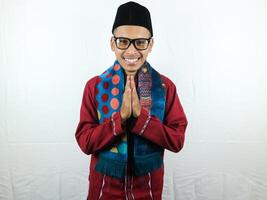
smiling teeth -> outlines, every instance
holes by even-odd
[[[126,62],[133,63],[137,61],[139,59],[137,58],[133,59],[129,59],[125,58],[125,60]]]

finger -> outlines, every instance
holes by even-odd
[[[130,108],[131,96],[131,85],[130,87],[131,82],[130,78],[132,77],[128,76],[127,77],[127,81],[125,90],[126,92],[125,91],[126,99],[127,103]]]
[[[130,86],[130,82],[129,77],[128,75],[126,78],[125,90]]]
[[[135,87],[134,78],[135,77],[131,76],[131,89],[133,89]]]
[[[134,80],[132,82],[132,93],[135,97],[137,95],[137,91]]]
[[[129,75],[128,74],[127,79],[129,84],[129,88],[131,88],[131,76]]]
[[[131,95],[131,76],[127,76],[127,82],[126,86],[127,94],[130,95]],[[130,97],[130,96],[129,95],[129,97]]]
[[[131,79],[131,89],[133,89],[134,85],[133,81],[133,77],[132,75],[130,81]]]
[[[136,91],[136,87],[134,79],[132,82],[132,87],[133,91],[137,92]]]
[[[130,85],[130,78],[128,75],[126,79],[126,84],[124,90],[124,96],[129,96],[130,90],[131,92]]]
[[[132,76],[130,75],[129,74],[128,79],[129,86],[131,89],[131,82]]]
[[[132,90],[135,86],[134,76],[131,76],[131,88]]]

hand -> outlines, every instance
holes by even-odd
[[[134,78],[133,76],[129,75],[127,75],[127,80],[124,93],[123,95],[123,99],[121,108],[120,112],[122,120],[122,122],[126,121],[126,119],[130,118],[130,117],[132,113],[134,117],[138,117],[140,115],[141,111],[141,107],[135,85]]]
[[[131,84],[130,80],[130,76],[127,76],[126,84],[125,86],[125,90],[123,96],[122,104],[120,112],[122,120],[122,122],[126,121],[126,119],[128,119],[131,115],[132,111],[131,104],[131,88],[130,84]]]

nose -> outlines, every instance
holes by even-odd
[[[133,43],[131,43],[129,47],[128,48],[127,50],[126,48],[126,52],[131,53],[135,53],[139,51],[135,48],[135,47]]]

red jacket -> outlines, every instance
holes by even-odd
[[[84,91],[80,113],[80,120],[75,135],[78,143],[82,151],[86,154],[92,154],[90,166],[89,185],[88,199],[91,200],[147,200],[161,200],[163,185],[164,165],[159,169],[153,171],[146,176],[136,177],[129,174],[122,180],[107,176],[95,171],[95,166],[98,158],[96,153],[102,150],[113,142],[115,138],[124,133],[124,129],[121,122],[121,117],[119,112],[116,113],[102,124],[99,124],[96,107],[95,95],[96,96],[95,86],[97,82],[98,76],[95,76],[87,82]],[[150,115],[143,107],[140,116],[137,118],[132,118],[130,128],[131,134],[139,134],[142,130],[142,136],[160,146],[174,152],[178,152],[182,149],[184,142],[185,132],[187,125],[187,120],[176,91],[176,88],[173,82],[165,76],[161,75],[164,84],[167,90],[166,97],[165,112],[163,124],[155,115],[148,116]]]

